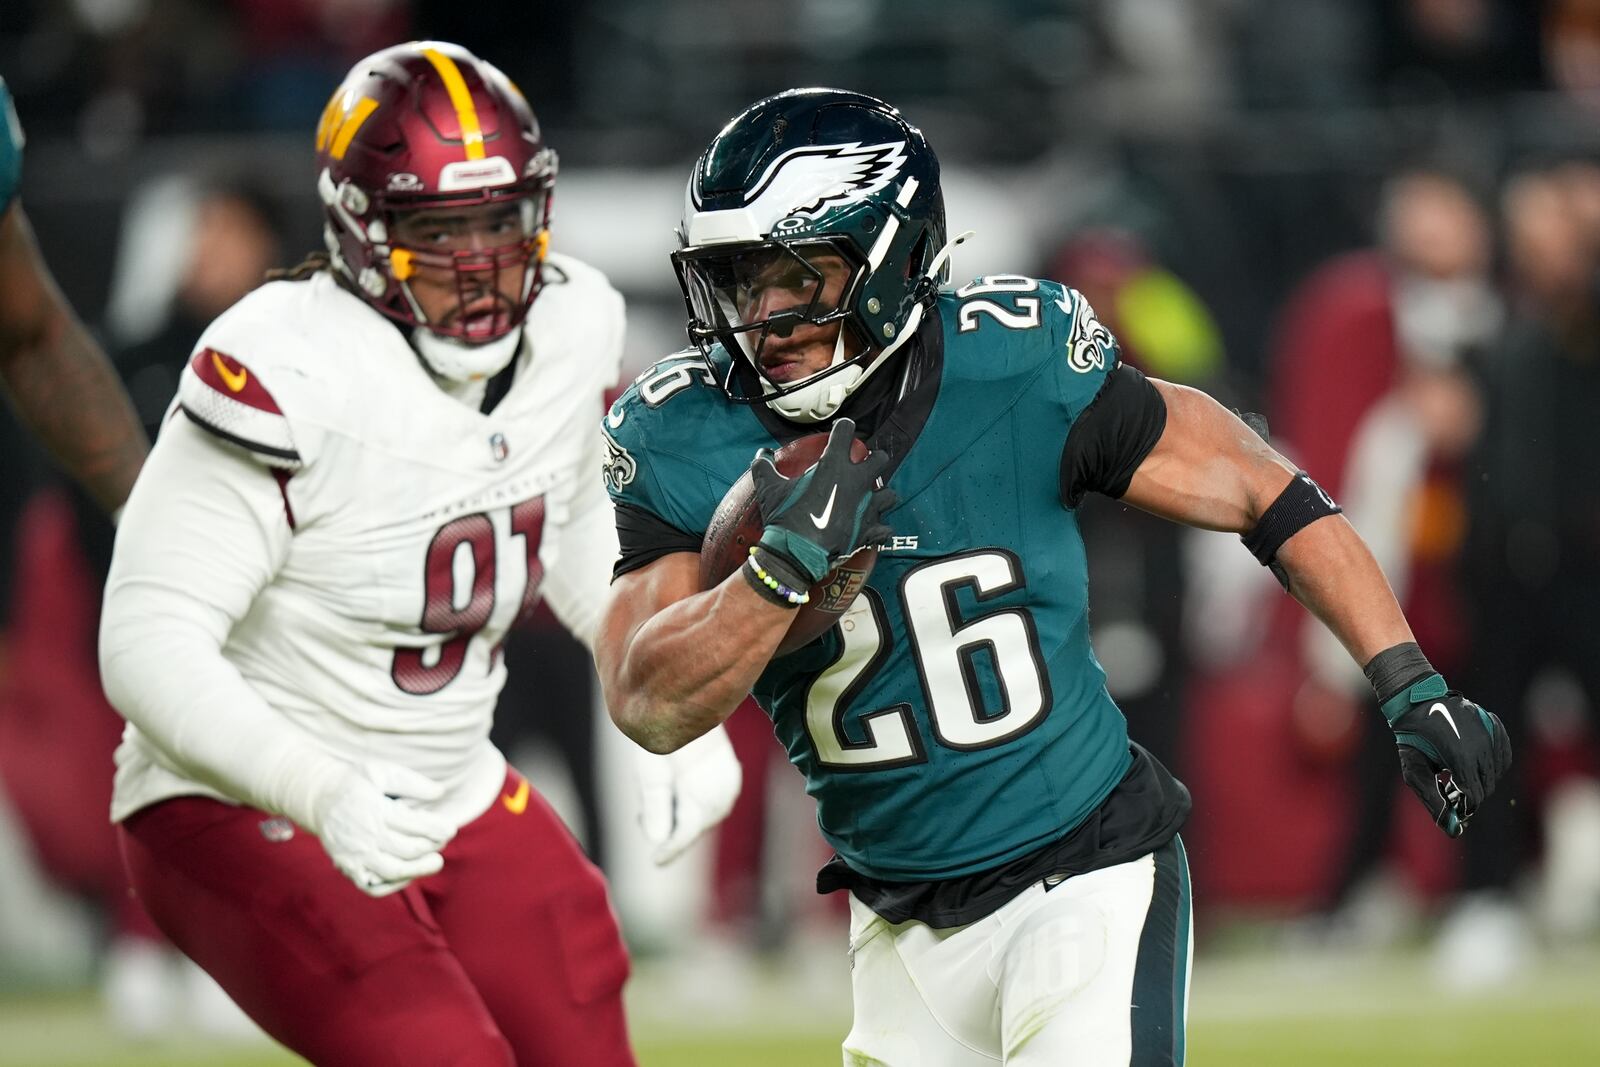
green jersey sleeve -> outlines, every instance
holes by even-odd
[[[22,129],[14,108],[9,90],[3,78],[0,78],[0,215],[6,211],[15,195],[20,182],[24,138]]]
[[[1045,306],[1045,315],[1060,358],[1052,359],[1042,383],[1063,405],[1069,427],[1089,408],[1120,361],[1120,349],[1113,334],[1097,317],[1094,310],[1082,293],[1054,281],[1042,281],[1040,286]]]
[[[612,406],[602,422],[606,455],[603,476],[616,510],[622,551],[617,573],[625,573],[671,551],[697,550],[710,518],[735,478],[748,464],[755,445],[712,432],[725,426],[728,417],[711,371],[699,354],[681,354],[662,360],[641,374]]]

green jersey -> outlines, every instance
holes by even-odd
[[[6,211],[16,192],[20,180],[24,139],[21,127],[12,104],[9,90],[3,78],[0,78],[0,213]]]
[[[1069,430],[1095,398],[1118,358],[1115,342],[1080,294],[1056,283],[1007,275],[982,278],[940,297],[919,336],[920,350],[900,368],[902,397],[867,442],[898,457],[888,483],[900,500],[886,518],[893,530],[861,595],[830,633],[768,665],[753,691],[817,802],[820,830],[850,868],[870,877],[898,881],[946,880],[998,867],[1060,839],[1086,819],[1118,784],[1130,767],[1129,738],[1090,645],[1085,554],[1075,514],[1062,503],[1061,456]],[[619,508],[697,538],[755,451],[817,429],[787,425],[757,406],[730,403],[718,385],[728,354],[670,356],[643,373],[607,413],[608,485]]]

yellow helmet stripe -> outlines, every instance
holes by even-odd
[[[432,48],[422,48],[421,52],[430,62],[439,74],[458,116],[467,160],[484,159],[483,136],[471,95],[456,63],[448,56]]]
[[[345,117],[334,135],[330,151],[331,157],[336,160],[343,159],[353,138],[368,118],[378,106],[378,102],[373,98],[363,96]]]

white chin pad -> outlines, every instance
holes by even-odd
[[[779,397],[769,398],[764,402],[780,416],[791,421],[809,423],[824,421],[834,414],[866,374],[861,365],[852,365],[831,373],[823,372],[822,376],[794,391]]]
[[[520,327],[497,339],[477,344],[465,344],[453,339],[441,337],[423,326],[413,332],[413,345],[435,375],[453,382],[465,382],[490,377],[506,367],[516,355],[524,332]]]

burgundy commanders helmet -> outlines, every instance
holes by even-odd
[[[557,156],[543,141],[538,122],[520,90],[498,69],[454,44],[425,40],[386,48],[356,63],[327,104],[317,128],[318,191],[326,212],[325,239],[336,270],[378,311],[407,325],[423,326],[441,336],[478,343],[504,337],[521,324],[540,288]],[[406,282],[420,265],[452,269],[464,295],[473,276],[508,270],[523,272],[522,304],[468,337],[464,321],[448,328],[429,323]],[[499,203],[520,203],[522,224],[515,243],[468,251],[447,252],[402,246],[393,240],[395,217],[407,211]]]

